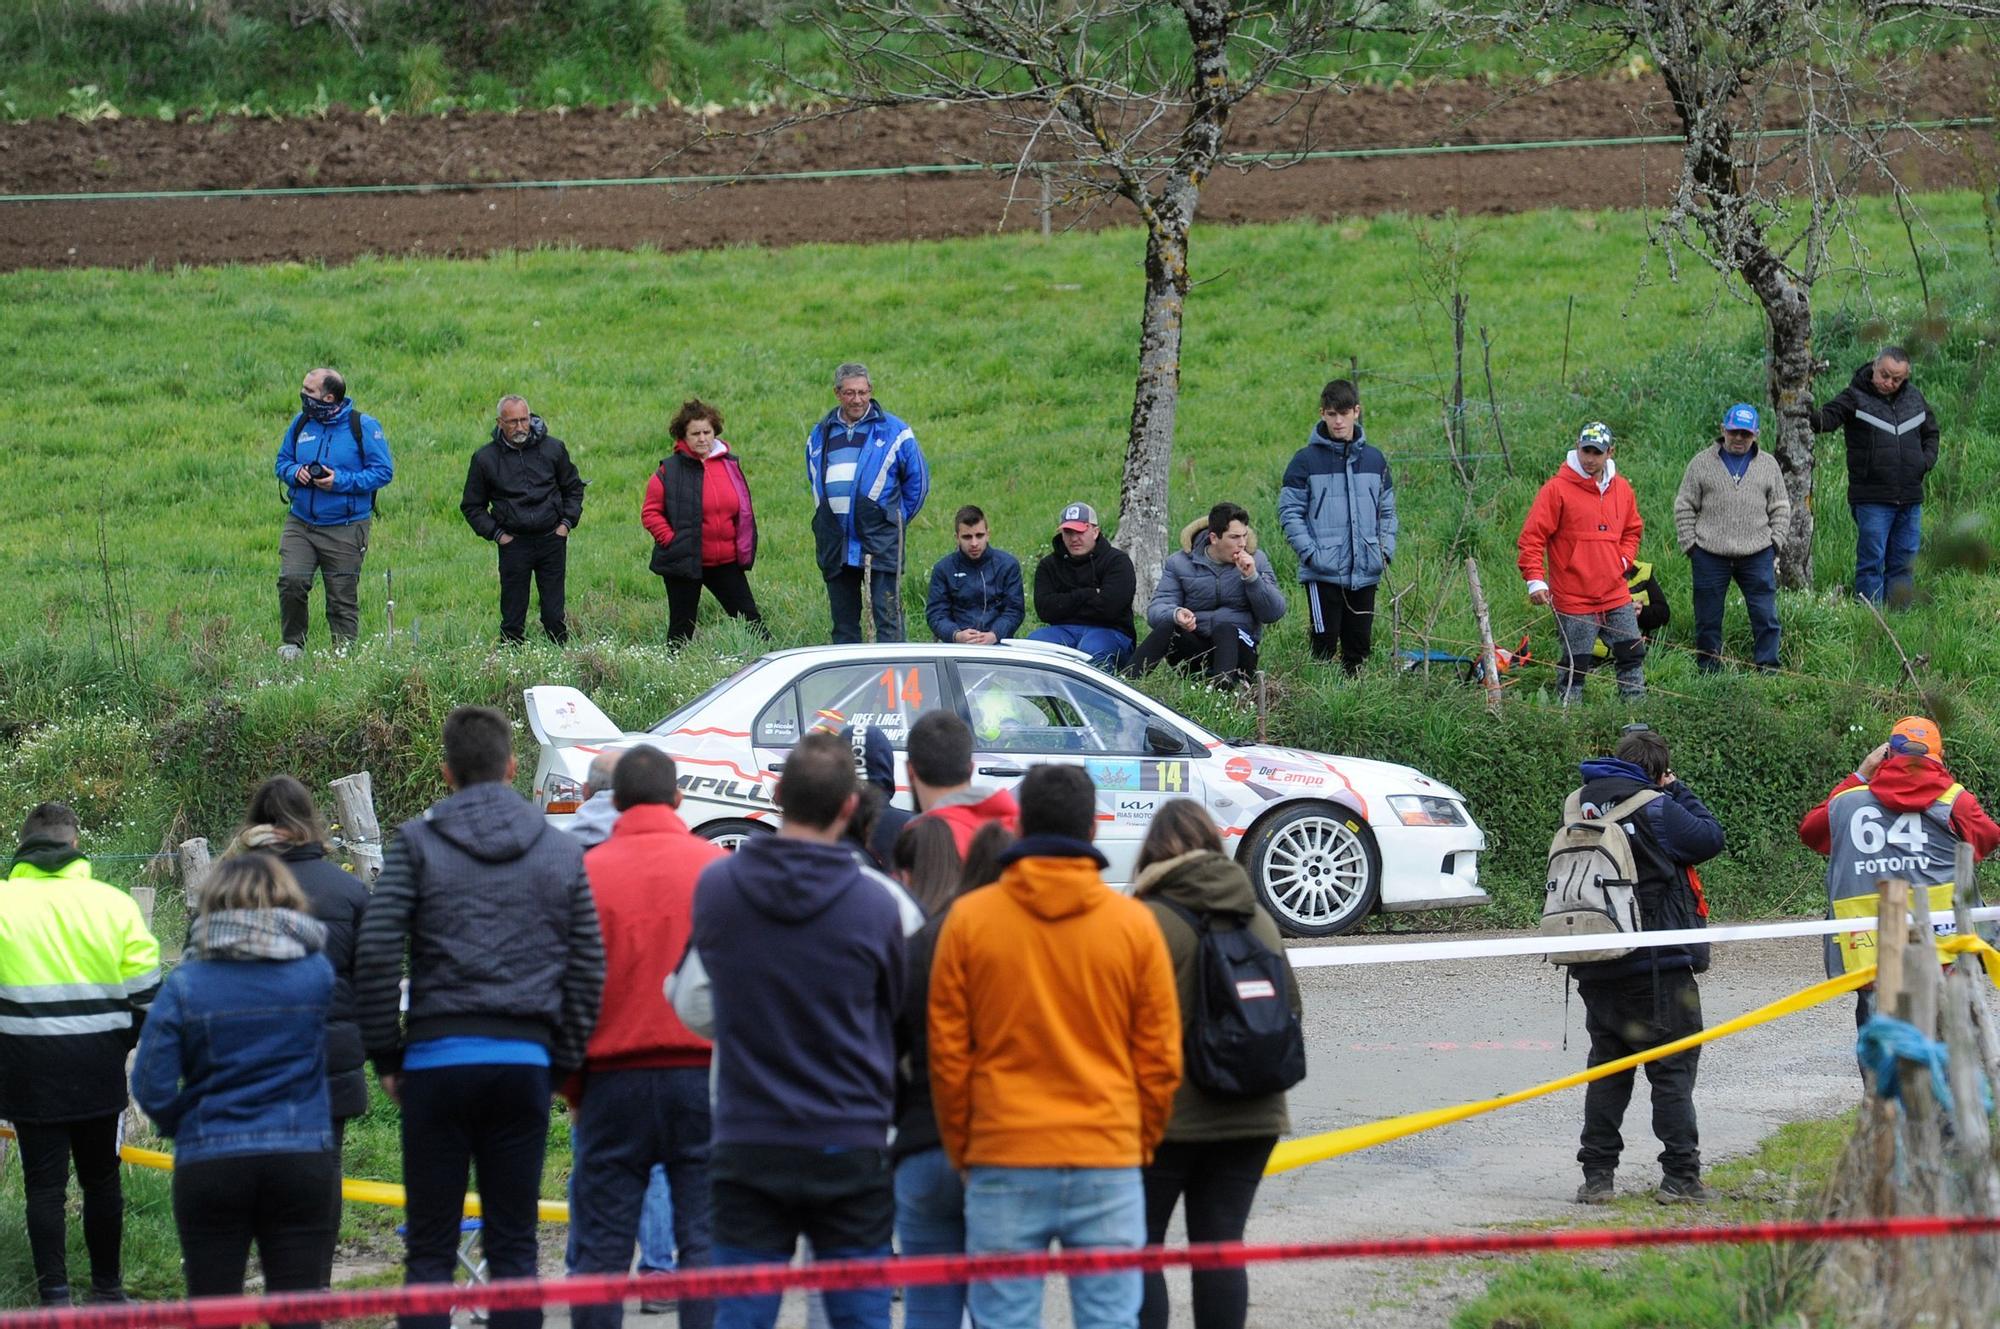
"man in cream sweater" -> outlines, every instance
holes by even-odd
[[[1721,669],[1723,607],[1732,579],[1741,588],[1752,629],[1754,662],[1759,670],[1778,669],[1780,631],[1776,607],[1777,541],[1790,520],[1790,501],[1778,463],[1758,447],[1759,413],[1753,405],[1738,402],[1725,413],[1720,440],[1695,455],[1687,465],[1673,506],[1678,545],[1691,560],[1698,668],[1707,673]]]

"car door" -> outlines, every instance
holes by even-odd
[[[807,669],[768,701],[752,727],[752,740],[761,769],[780,771],[788,753],[802,735],[818,728],[837,733],[850,728],[858,755],[868,728],[882,729],[895,749],[896,806],[909,807],[904,755],[909,728],[920,714],[947,704],[938,665],[932,661],[848,661]]]
[[[1166,798],[1195,793],[1188,758],[1155,756],[1149,748],[1148,727],[1159,717],[1094,680],[1087,670],[1023,663],[961,659],[955,662],[966,716],[974,731],[974,785],[983,789],[1017,785],[1030,766],[1052,762],[1082,766],[1097,788],[1097,846],[1107,859],[1106,880],[1120,886],[1130,882],[1138,850],[1155,811]]]

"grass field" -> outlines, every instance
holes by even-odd
[[[665,650],[663,598],[636,513],[674,406],[694,392],[720,405],[757,496],[764,541],[753,583],[782,645],[824,640],[825,599],[812,564],[801,437],[830,402],[829,367],[848,356],[871,363],[882,402],[913,422],[933,465],[934,494],[909,536],[917,570],[950,548],[949,513],[966,500],[987,507],[998,542],[1032,561],[1046,547],[1057,508],[1076,497],[1116,511],[1139,277],[1130,232],[889,247],[658,254],[534,253],[469,263],[407,261],[146,273],[16,273],[1,278],[0,370],[10,387],[0,483],[16,500],[0,578],[0,823],[53,792],[80,804],[100,853],[144,853],[189,832],[223,835],[255,780],[282,766],[316,779],[370,767],[389,818],[409,815],[435,795],[435,722],[454,701],[515,705],[525,683],[577,682],[627,723],[648,723],[756,646],[710,619],[695,651]],[[1387,592],[1402,595],[1401,644],[1459,649],[1474,638],[1457,541],[1480,558],[1500,640],[1554,655],[1547,617],[1520,597],[1511,553],[1520,515],[1584,419],[1608,421],[1650,524],[1645,542],[1680,616],[1652,660],[1648,715],[1689,740],[1681,773],[1727,802],[1733,839],[1716,877],[1739,909],[1812,909],[1818,883],[1789,826],[1892,717],[1925,702],[1870,613],[1836,596],[1853,560],[1838,437],[1824,439],[1818,593],[1783,596],[1786,677],[1698,679],[1688,656],[1688,571],[1672,545],[1669,507],[1681,469],[1731,400],[1761,395],[1757,316],[1702,277],[1671,284],[1631,215],[1553,213],[1458,223],[1397,218],[1200,232],[1172,505],[1183,522],[1223,497],[1247,504],[1288,587],[1292,560],[1274,531],[1277,480],[1314,419],[1318,384],[1360,362],[1369,433],[1395,464],[1404,538]],[[1983,564],[2000,404],[1985,372],[2000,331],[1976,200],[1929,198],[1939,313],[1919,309],[1899,227],[1879,207],[1866,210],[1872,282],[1829,279],[1819,299],[1829,392],[1881,337],[1917,345],[1917,377],[1942,414],[1946,447],[1925,514],[1935,542],[1963,556],[1925,567],[1926,598],[1895,626],[1949,715],[1956,771],[1976,790],[2000,777],[1984,654],[1995,620]],[[1272,732],[1286,742],[1410,761],[1465,789],[1496,843],[1487,863],[1507,917],[1519,917],[1570,764],[1630,714],[1607,703],[1565,716],[1535,698],[1548,675],[1530,670],[1498,725],[1449,677],[1396,677],[1382,658],[1358,686],[1309,665],[1296,597],[1265,655],[1278,685]],[[275,659],[275,540],[284,510],[269,465],[307,365],[342,366],[360,407],[383,418],[397,459],[364,576],[363,649],[345,663],[325,657],[323,625],[302,671]],[[508,390],[524,392],[569,443],[591,488],[569,567],[576,645],[497,653],[494,557],[456,511],[466,462]],[[1458,253],[1474,325],[1491,329],[1497,397],[1517,474],[1481,459],[1469,499],[1444,455],[1439,397],[1449,370],[1449,330],[1428,287],[1441,249]],[[1157,687],[1223,731],[1247,731],[1250,717],[1162,678]],[[1474,360],[1471,447],[1496,451]],[[1748,654],[1741,608],[1731,607],[1729,649]],[[385,639],[390,573],[398,637]]]
[[[294,26],[285,7],[267,0],[202,0],[198,3],[105,4],[102,0],[46,0],[0,7],[0,118],[221,115],[312,115],[336,105],[388,115],[585,106],[738,105],[811,98],[812,88],[845,87],[848,81],[812,14],[833,8],[818,1],[732,3],[728,0],[550,0],[533,6],[361,2],[344,8],[359,15],[358,50],[326,21]],[[1350,81],[1385,83],[1421,78],[1533,79],[1554,74],[1538,59],[1503,44],[1371,33],[1307,65],[1315,73],[1341,71]],[[1106,50],[1128,42],[1158,67],[1175,68],[1186,47],[1185,30],[1171,13],[1138,35],[1104,23],[1097,27]],[[1870,46],[1882,52],[1915,42],[1936,48],[1984,40],[1972,23],[1902,23],[1873,25]]]

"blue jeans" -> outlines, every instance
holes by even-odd
[[[1905,603],[1913,585],[1912,569],[1921,541],[1921,503],[1854,503],[1850,505],[1857,529],[1856,569],[1853,589],[1855,594],[1881,604],[1887,596],[1892,602]]]
[[[832,629],[831,641],[835,644],[863,642],[861,622],[864,570],[857,566],[843,568],[841,572],[827,580]],[[899,642],[904,640],[903,616],[900,601],[901,577],[896,571],[873,566],[866,575],[872,619],[878,642]]]
[[[896,1232],[900,1253],[907,1256],[963,1253],[966,1243],[964,1184],[939,1146],[902,1158],[895,1170]],[[905,1291],[905,1329],[960,1329],[967,1295],[964,1284],[912,1286]]]
[[[676,1268],[674,1239],[672,1227],[673,1210],[670,1191],[664,1166],[656,1163],[652,1169],[642,1204],[638,1231],[639,1271],[643,1273],[670,1272]],[[564,1266],[573,1274],[578,1269],[578,1249],[575,1226],[571,1224],[568,1231]],[[576,1177],[573,1169],[568,1184],[568,1202],[574,1210]]]
[[[1712,554],[1698,546],[1689,551],[1693,580],[1693,604],[1698,667],[1705,672],[1720,668],[1725,600],[1732,579],[1742,590],[1753,633],[1753,659],[1759,667],[1775,668],[1778,664],[1780,632],[1776,606],[1775,545],[1750,556],[1731,557]]]
[[[1120,669],[1128,662],[1135,648],[1135,640],[1131,634],[1100,626],[1051,624],[1040,627],[1027,635],[1030,640],[1049,642],[1072,647],[1090,655],[1092,664],[1105,669]]]
[[[1058,1240],[1065,1249],[1137,1249],[1145,1243],[1145,1202],[1139,1169],[973,1167],[966,1189],[966,1232],[968,1253],[1039,1252]],[[1134,1329],[1142,1300],[1141,1273],[1134,1271],[1069,1279],[1072,1320],[1075,1329]],[[973,1319],[982,1329],[1035,1329],[1041,1322],[1042,1278],[974,1282],[968,1296]]]
[[[833,1260],[889,1255],[893,1230],[893,1180],[886,1149],[718,1144],[712,1156],[712,1191],[716,1266],[789,1262],[801,1235],[810,1241],[815,1259]],[[824,1293],[824,1312],[832,1329],[890,1329],[892,1292],[886,1286]],[[780,1312],[781,1296],[769,1295],[720,1298],[715,1323],[718,1329],[772,1329]]]
[[[575,1158],[572,1218],[577,1273],[625,1273],[631,1268],[633,1245],[640,1232],[646,1191],[656,1166],[663,1164],[674,1199],[671,1222],[681,1268],[702,1268],[710,1263],[709,1147],[710,1121],[708,1071],[704,1068],[656,1068],[591,1073],[571,1127]],[[623,1303],[572,1307],[574,1329],[617,1329],[622,1323]],[[689,1301],[680,1304],[680,1320],[694,1329],[708,1329],[714,1322],[714,1303]]]

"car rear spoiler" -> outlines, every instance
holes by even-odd
[[[623,737],[624,731],[607,717],[578,689],[565,686],[539,686],[526,689],[523,694],[528,722],[534,736],[542,745],[564,748],[611,741]]]

